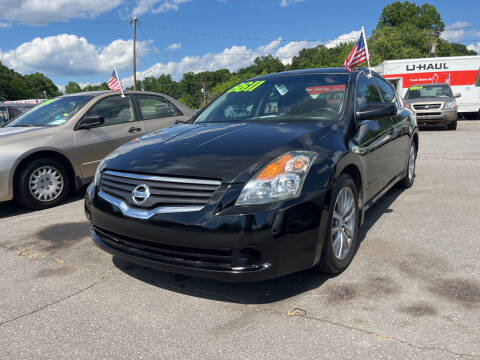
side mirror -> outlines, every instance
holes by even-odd
[[[461,93],[457,93],[453,96],[456,98],[457,98],[461,97]]]
[[[104,118],[103,116],[95,115],[90,115],[82,119],[77,127],[79,129],[88,129],[100,126],[104,124]]]
[[[356,117],[357,121],[368,120],[379,118],[392,116],[397,113],[397,109],[395,103],[372,103],[367,105],[360,111],[356,111]]]

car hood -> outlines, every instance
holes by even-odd
[[[0,130],[0,144],[2,144],[8,141],[14,141],[19,138],[22,137],[27,137],[34,134],[35,133],[44,129],[45,128],[39,127],[1,127]]]
[[[181,176],[203,178],[219,179],[226,183],[245,182],[258,170],[277,156],[290,150],[300,150],[308,148],[308,142],[304,139],[310,132],[319,132],[316,137],[325,136],[332,132],[332,123],[311,121],[294,123],[231,123],[187,124],[164,129],[148,134],[121,147],[108,156],[105,168],[115,170],[163,175]]]

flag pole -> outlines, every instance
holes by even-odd
[[[116,69],[115,65],[113,66],[114,68],[114,70],[117,77],[119,81],[121,88],[122,97],[125,97],[125,95],[123,91],[123,86],[120,78]]]
[[[364,27],[362,25],[361,29],[363,37],[365,44],[365,48],[367,57],[367,61],[369,70],[370,78],[372,75],[370,63],[370,57],[368,49],[367,39],[365,33]]]

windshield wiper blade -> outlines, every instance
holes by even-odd
[[[17,125],[13,125],[12,127],[36,127],[35,125],[27,124],[21,124]]]

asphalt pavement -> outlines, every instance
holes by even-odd
[[[456,132],[440,128],[421,131],[415,185],[409,190],[394,188],[368,212],[360,235],[361,245],[350,267],[337,277],[329,277],[310,270],[263,282],[234,284],[171,274],[129,264],[111,256],[94,246],[88,236],[88,224],[83,213],[82,194],[73,195],[67,204],[43,211],[26,211],[12,202],[0,204],[0,359],[348,359],[480,359],[480,121],[461,121]]]

